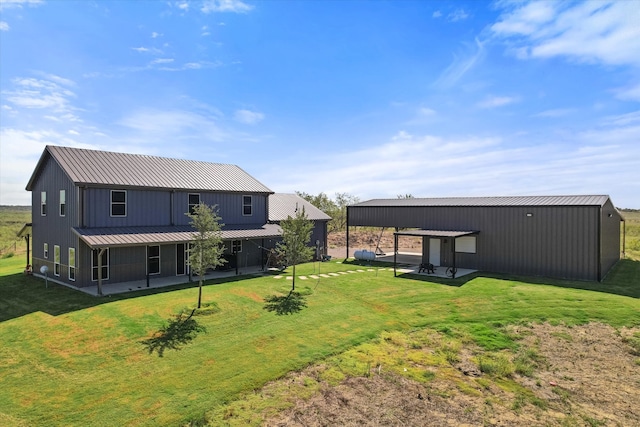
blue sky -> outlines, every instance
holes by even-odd
[[[618,207],[640,208],[640,3],[636,0],[608,2],[446,1],[77,1],[0,0],[0,204],[30,204],[25,186],[45,145],[51,144],[237,164],[276,192],[349,193],[363,200],[409,194],[419,197],[586,194],[609,194]]]

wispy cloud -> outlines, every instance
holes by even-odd
[[[235,112],[234,116],[235,120],[241,123],[253,125],[258,123],[262,121],[265,117],[263,113],[253,111],[245,109],[240,109]]]
[[[505,106],[519,101],[519,99],[515,97],[501,96],[489,96],[477,104],[477,106],[484,109],[488,109],[493,108]]]
[[[3,91],[2,93],[7,101],[18,107],[32,109],[51,109],[58,112],[68,111],[70,107],[69,99],[75,97],[75,94],[70,90],[53,81],[58,76],[52,76],[55,78],[47,80],[32,78],[17,78],[12,81],[14,88],[11,90]],[[58,78],[69,83],[69,80]]]
[[[463,9],[458,8],[452,12],[447,16],[447,20],[451,22],[455,22],[464,20],[468,18],[469,14]]]
[[[155,38],[153,39],[163,36],[163,34],[156,32],[152,32],[151,34],[151,38]]]
[[[8,23],[4,21],[0,21],[0,31],[9,31],[10,29],[10,27]]]
[[[632,101],[640,101],[640,82],[638,84],[622,88],[615,90],[617,99]]]
[[[640,9],[635,1],[591,1],[580,3],[547,2],[511,3],[503,3],[507,8],[500,21],[491,26],[491,30],[496,36],[508,38],[510,43],[514,45],[513,51],[519,58],[542,58],[563,56],[582,62],[601,63],[611,65],[627,65],[640,66]]]
[[[432,18],[438,18],[442,17],[442,12],[438,10],[436,11],[434,11],[432,15]]]
[[[565,108],[567,109],[554,109],[546,110],[535,114],[531,117],[555,118],[564,117],[575,112],[575,109]]]
[[[223,12],[242,13],[246,13],[252,10],[255,7],[240,0],[205,0],[200,10],[206,14],[214,12]]]
[[[139,47],[132,47],[131,49],[140,53],[160,54],[164,53],[161,50],[154,47],[147,47],[141,46]]]
[[[0,10],[6,9],[17,8],[21,8],[26,5],[27,6],[39,6],[45,2],[42,0],[2,0],[0,3]]]
[[[454,54],[454,60],[443,72],[435,82],[433,87],[440,89],[450,88],[456,84],[461,78],[478,64],[483,58],[485,53],[483,43],[476,37],[474,46],[468,46],[467,51],[461,54]]]

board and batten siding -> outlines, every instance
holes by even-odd
[[[596,206],[391,206],[349,206],[349,226],[396,227],[459,231],[478,231],[475,254],[456,253],[456,264],[461,267],[512,274],[535,275],[588,280],[598,280],[598,262],[600,207]],[[441,254],[448,262],[452,248],[450,239],[442,239]]]
[[[32,192],[32,266],[34,273],[39,274],[41,266],[46,265],[49,270],[48,276],[65,283],[76,284],[68,279],[68,250],[71,246],[76,249],[76,272],[80,263],[78,252],[79,238],[74,234],[68,231],[77,224],[78,216],[77,203],[78,197],[77,188],[56,162],[49,160],[43,167],[38,178],[33,187]],[[54,276],[54,245],[60,246],[60,276]],[[41,216],[41,191],[47,191],[47,216]],[[65,190],[65,217],[60,217],[60,190]],[[49,249],[48,259],[44,259],[44,243],[48,243]],[[79,280],[76,273],[76,282]]]

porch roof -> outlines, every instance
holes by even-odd
[[[180,226],[154,226],[101,228],[73,228],[74,233],[91,248],[126,246],[144,246],[154,244],[166,244],[185,243],[191,241],[195,230],[188,225]],[[244,225],[225,226],[221,232],[223,240],[231,240],[280,237],[282,233],[280,226],[273,224],[246,224]]]
[[[444,237],[455,238],[479,233],[479,231],[462,231],[440,230],[405,230],[401,231],[394,232],[394,235],[403,236],[411,236],[434,237]]]

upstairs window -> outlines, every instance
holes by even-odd
[[[64,217],[66,213],[66,194],[65,190],[60,190],[60,195],[59,200],[60,206],[59,213],[60,211],[60,216]]]
[[[47,212],[46,197],[46,193],[47,192],[43,191],[41,193],[41,214],[42,216],[46,216]]]
[[[200,204],[200,194],[198,193],[189,193],[188,196],[188,212],[193,215],[195,211],[195,207]]]
[[[111,217],[122,217],[126,216],[126,191],[120,190],[111,190]]]
[[[246,196],[243,196],[243,216],[252,216],[252,196],[248,195],[244,195]]]

